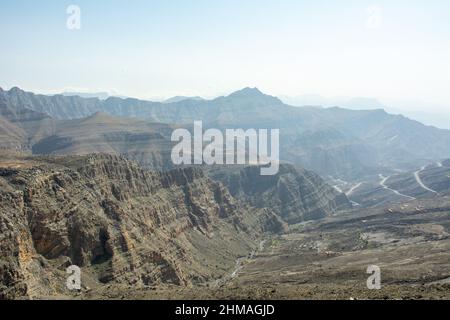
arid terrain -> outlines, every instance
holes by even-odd
[[[425,126],[417,122],[379,110],[354,111],[337,108],[297,108],[283,104],[279,99],[249,88],[212,100],[174,102],[165,104],[129,99],[110,98],[104,101],[74,97],[36,95],[14,88],[0,94],[0,299],[450,299],[450,161],[446,160],[450,131]],[[277,175],[261,176],[259,166],[175,166],[171,160],[171,132],[183,123],[190,129],[196,116],[203,118],[207,127],[279,127],[281,131],[281,163]],[[68,266],[78,266],[81,271],[81,289],[71,290],[66,286]],[[367,286],[369,265],[381,268],[381,290],[370,290]],[[419,134],[417,141],[411,137]]]
[[[217,309],[185,306],[206,300],[233,301],[225,314],[283,318],[289,309],[268,310],[261,301],[277,300],[298,310],[299,299],[317,310],[312,300],[450,300],[450,42],[450,1],[334,1],[280,0],[153,1],[96,0],[60,1],[0,0],[0,28],[4,45],[0,53],[0,300],[87,300],[144,300],[147,314],[156,318],[156,311],[171,312],[160,319],[194,316],[214,317]]]
[[[304,223],[292,226],[286,234],[269,237],[256,248],[253,256],[244,257],[238,265],[224,279],[219,285],[212,283],[189,288],[151,288],[135,291],[131,290],[124,294],[122,289],[113,287],[108,290],[79,295],[79,298],[99,298],[103,297],[128,299],[295,299],[450,299],[450,198],[443,198],[440,203],[419,202],[373,210],[365,210],[327,218],[320,221]],[[378,290],[369,290],[365,284],[369,276],[366,272],[369,265],[378,265],[381,269],[381,280],[382,288]],[[429,210],[418,209],[427,206]]]

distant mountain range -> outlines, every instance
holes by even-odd
[[[329,281],[343,274],[340,269],[328,276],[323,266],[352,265],[359,251],[363,261],[380,258],[381,249],[362,234],[389,235],[388,262],[398,253],[399,239],[409,239],[404,252],[415,252],[418,247],[429,271],[429,252],[435,251],[436,271],[449,264],[445,256],[447,242],[449,179],[450,161],[438,160],[450,157],[450,131],[427,126],[402,116],[390,115],[381,109],[356,111],[342,108],[293,107],[254,88],[247,88],[213,100],[182,99],[168,103],[116,98],[107,99],[37,95],[14,88],[8,91],[0,90],[0,233],[0,299],[42,299],[48,297],[85,298],[92,294],[103,298],[132,296],[137,292],[151,292],[160,299],[162,290],[169,289],[170,297],[184,288],[197,292],[214,289],[221,292],[237,279],[256,274],[245,269],[257,265],[264,269],[258,286],[268,278],[266,269],[283,276],[292,288],[291,276],[299,274],[322,274]],[[173,144],[169,139],[173,130],[180,127],[191,129],[195,120],[202,120],[205,128],[281,129],[280,171],[275,176],[261,176],[258,166],[219,166],[173,167],[170,155]],[[66,288],[66,268],[73,264],[83,269],[82,289],[72,295]],[[429,277],[429,282],[448,277],[444,275]],[[288,274],[284,271],[295,265],[298,271]],[[404,256],[400,256],[394,263],[403,266]],[[378,211],[369,207],[387,204]],[[312,264],[318,268],[313,271],[304,267]],[[283,261],[273,269],[272,261]],[[327,181],[337,181],[333,187]],[[391,202],[401,202],[396,208]]]
[[[86,92],[63,92],[61,95],[68,97],[74,96],[78,96],[84,98],[97,98],[101,100],[105,100],[110,97],[110,94],[107,92],[88,93]]]
[[[201,97],[197,97],[199,96],[193,97],[180,96],[177,96],[170,98],[164,101],[164,103],[176,103],[187,100],[196,101],[200,101],[205,100]]]
[[[119,95],[111,95],[110,93],[106,92],[64,92],[60,95],[67,97],[71,97],[92,98],[97,98],[100,100],[105,100],[112,97],[115,97],[123,99],[128,99],[128,97]],[[163,101],[161,102],[166,103],[175,103],[180,102],[186,100],[191,100],[196,101],[205,100],[201,97],[197,96],[192,97],[184,96],[175,96],[170,98]]]
[[[324,176],[342,177],[351,181],[365,175],[376,175],[381,172],[390,173],[399,169],[414,169],[419,164],[450,157],[450,131],[424,125],[400,115],[391,115],[381,109],[371,110],[352,110],[340,108],[292,107],[275,97],[264,94],[255,88],[246,88],[226,96],[210,100],[184,99],[178,102],[164,103],[111,97],[105,100],[75,96],[66,97],[62,95],[51,96],[37,95],[15,88],[8,91],[0,90],[0,119],[2,125],[0,146],[31,150],[35,153],[67,154],[72,153],[106,152],[122,154],[132,154],[135,159],[151,167],[165,165],[171,146],[169,139],[171,127],[176,126],[190,127],[197,120],[202,120],[205,128],[210,127],[222,129],[231,128],[281,129],[281,160],[313,170]],[[154,125],[161,122],[166,125]]]
[[[281,96],[282,101],[290,105],[302,107],[303,106],[314,106],[326,108],[338,106],[354,110],[364,110],[383,109],[392,114],[402,114],[407,117],[415,119],[425,124],[434,126],[445,129],[450,129],[450,112],[434,111],[427,103],[418,101],[394,101],[382,102],[375,98],[361,97],[356,97],[352,98],[344,97],[326,98],[319,95],[303,95],[294,97],[288,96]],[[440,106],[434,106],[434,110],[438,107],[443,108]]]
[[[359,97],[349,98],[345,97],[327,98],[320,95],[302,95],[293,97],[289,96],[285,96],[279,97],[282,101],[290,105],[297,106],[312,106],[325,107],[325,108],[338,106],[351,109],[363,110],[378,109],[386,108],[379,100],[375,98]]]

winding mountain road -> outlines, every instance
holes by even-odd
[[[359,188],[362,184],[362,182],[359,183],[354,186],[348,191],[347,190],[346,196],[348,197],[352,195],[355,190]]]
[[[418,184],[424,189],[428,191],[433,193],[438,194],[438,192],[426,186],[422,181],[420,177],[420,173],[426,169],[426,166],[423,166],[422,168],[414,173],[414,176]],[[442,167],[442,164],[441,165]]]
[[[416,200],[416,198],[403,194],[396,190],[391,188],[386,185],[387,180],[391,177],[384,177],[381,173],[379,176],[381,180],[380,182],[380,186],[385,189],[393,192],[399,196],[407,198],[411,200]]]

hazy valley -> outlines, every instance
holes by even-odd
[[[28,298],[125,299],[139,298],[316,299],[382,298],[391,299],[449,299],[450,200],[450,135],[450,131],[428,126],[402,116],[389,114],[382,110],[351,110],[340,108],[294,107],[251,87],[213,100],[177,97],[164,103],[111,97],[102,99],[60,95],[51,96],[39,95],[14,88],[8,91],[0,90],[0,299]],[[206,128],[253,128],[280,129],[280,170],[276,176],[261,176],[257,166],[175,166],[171,160],[171,134],[175,128],[191,128],[195,120],[202,120]],[[83,288],[78,292],[69,292],[65,286],[66,267],[77,264],[83,271]],[[373,263],[383,269],[383,290],[371,291],[366,288],[366,267]]]

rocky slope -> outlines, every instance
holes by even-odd
[[[32,154],[43,155],[51,154],[64,155],[84,155],[94,153],[105,153],[115,155],[121,155],[138,162],[146,168],[159,169],[172,169],[172,162],[170,157],[172,145],[170,138],[173,128],[168,125],[141,121],[135,119],[121,118],[114,117],[104,113],[99,112],[89,117],[67,121],[58,121],[53,134],[32,145]]]
[[[16,91],[11,90],[6,95],[4,91],[0,90],[0,149],[7,149],[27,151],[31,149],[33,145],[42,139],[54,133],[55,127],[57,121],[51,118],[48,114],[35,111],[22,104],[22,101],[19,96],[12,94]],[[22,92],[17,89],[18,93]]]
[[[16,126],[0,115],[0,149],[11,150],[19,150],[23,149],[26,138],[26,134],[24,130]]]
[[[162,173],[143,170],[134,163],[116,156],[97,155],[70,157],[3,159],[0,166],[0,298],[37,298],[70,295],[65,288],[66,267],[73,264],[82,268],[83,290],[101,288],[107,285],[119,285],[136,287],[171,283],[175,285],[186,286],[219,278],[232,269],[237,257],[246,255],[258,246],[261,236],[267,232],[279,232],[285,228],[285,224],[277,214],[267,209],[253,208],[234,198],[223,185],[209,179],[199,169],[189,168]]]
[[[232,167],[224,168],[214,168],[209,171],[209,175],[214,179],[221,182],[227,186],[233,196],[255,207],[262,208],[269,208],[278,214],[282,219],[290,224],[294,224],[303,221],[314,220],[329,216],[342,209],[350,209],[351,205],[345,195],[339,192],[324,182],[322,178],[310,171],[284,164],[280,166],[279,174],[272,176],[260,176],[260,167],[248,167],[237,169]]]
[[[171,169],[170,153],[172,145],[170,141],[170,136],[173,130],[169,125],[146,122],[135,119],[114,117],[102,112],[98,112],[86,118],[69,120],[58,120],[21,106],[29,104],[22,102],[17,106],[0,94],[0,149],[7,150],[17,150],[32,153],[36,155],[50,154],[63,155],[83,155],[93,153],[106,153],[116,155],[122,155],[137,161],[146,168],[165,169]]]

